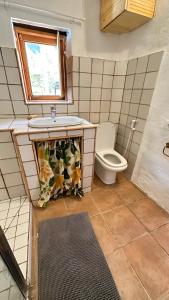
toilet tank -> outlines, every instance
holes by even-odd
[[[116,129],[114,124],[110,122],[105,122],[100,124],[99,124],[97,128],[96,139],[96,151],[98,151],[111,148],[112,149],[114,149],[116,134]]]

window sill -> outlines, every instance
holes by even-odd
[[[47,101],[43,100],[44,101],[40,100],[36,100],[36,102],[34,101],[25,101],[26,103],[26,105],[52,105],[63,104],[67,105],[68,104],[73,104],[73,102],[74,101],[70,100],[64,99],[66,100],[58,100],[54,101],[46,100]]]

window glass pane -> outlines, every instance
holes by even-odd
[[[46,95],[61,96],[61,88],[59,72],[58,55],[58,51],[57,46],[41,44],[28,42],[25,42],[26,51],[28,62],[29,71],[32,89],[32,94],[35,96],[42,95]]]

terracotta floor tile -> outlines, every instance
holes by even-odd
[[[79,200],[75,198],[66,198],[65,200],[67,208],[68,213],[75,213],[84,212],[88,212],[90,216],[92,216],[98,214],[99,212],[96,206],[91,197],[87,194],[80,200]]]
[[[114,250],[116,246],[116,244],[113,240],[111,232],[106,227],[105,223],[103,219],[100,215],[98,215],[91,218],[91,222],[97,238],[104,254],[106,256],[110,255]]]
[[[124,250],[132,266],[136,272],[151,298],[151,299],[156,300],[162,295],[167,293],[169,290],[169,257],[163,250],[149,234],[145,236],[141,237],[127,245]]]
[[[146,300],[150,299],[140,281],[130,264],[122,248],[113,252],[107,259],[108,264],[117,287],[121,297],[124,300]]]
[[[168,224],[166,225],[165,225],[159,228],[151,233],[153,236],[158,242],[161,246],[161,248],[162,246],[169,255],[169,224]]]
[[[104,184],[97,176],[95,176],[93,181],[92,190],[100,188],[103,188],[105,190],[115,190],[116,187],[119,186],[119,183],[112,184],[108,185]]]
[[[117,177],[116,180],[118,184],[125,182],[129,181],[128,180],[126,176],[125,176],[123,172],[119,172],[121,173],[117,173]]]
[[[138,190],[133,184],[128,181],[126,182],[124,182],[115,188],[115,190],[116,192],[123,202],[123,203],[127,205],[134,202],[134,201],[139,200],[145,197],[145,194]]]
[[[169,294],[166,295],[161,297],[157,300],[169,300]]]
[[[67,213],[64,202],[63,198],[58,200],[49,202],[47,208],[33,208],[33,213],[35,217],[36,221],[36,222],[40,222],[47,219],[52,218],[53,218],[66,215]]]
[[[112,234],[113,238],[116,242],[118,247],[126,244],[137,237],[145,233],[145,229],[142,225],[131,212],[127,207],[122,206],[116,208],[109,212],[103,214],[104,219],[106,223],[110,227]]]
[[[169,214],[157,205],[155,202],[148,198],[147,198],[136,201],[128,206],[133,212],[148,229],[149,230],[151,231],[167,223],[169,223]]]
[[[117,174],[117,184],[108,186],[102,183],[99,178],[95,177],[92,192],[87,194],[81,201],[74,198],[61,199],[50,203],[46,209],[39,209],[33,208],[33,223],[32,246],[32,267],[33,299],[37,300],[37,238],[38,224],[43,220],[86,211],[89,213],[94,230],[103,252],[107,259],[123,300],[148,300],[147,294],[151,295],[151,300],[169,300],[169,256],[165,253],[169,251],[169,218],[167,213],[149,199],[127,180],[123,174]],[[148,233],[148,229],[152,230],[153,239]],[[118,249],[116,248],[123,246],[123,248]],[[161,248],[162,246],[166,252]],[[145,292],[144,287],[148,293]]]
[[[91,192],[91,196],[94,200],[97,207],[102,211],[110,210],[111,209],[118,206],[122,205],[122,201],[120,199],[114,191],[107,190],[101,189],[103,188],[98,188]]]

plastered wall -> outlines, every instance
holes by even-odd
[[[145,128],[143,137],[135,168],[133,173],[132,180],[135,183],[142,189],[151,197],[159,203],[164,208],[169,211],[169,157],[164,156],[162,152],[164,146],[166,142],[169,142],[169,129],[168,125],[169,121],[169,96],[168,89],[169,67],[169,53],[165,53],[163,57],[159,73],[154,92],[147,121]]]

